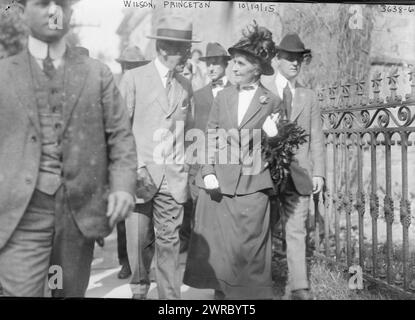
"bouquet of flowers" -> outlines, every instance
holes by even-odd
[[[295,150],[303,143],[307,141],[308,134],[306,134],[304,129],[297,125],[297,123],[286,120],[281,120],[277,123],[278,135],[274,137],[268,137],[265,133],[262,138],[262,153],[266,162],[268,162],[273,182],[278,195],[283,193],[286,183],[290,173],[290,165],[293,160],[295,154]]]

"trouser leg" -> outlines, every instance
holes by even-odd
[[[54,212],[55,202],[54,197],[35,190],[31,200],[17,227],[6,244],[0,251],[0,284],[3,296],[40,297],[44,296],[44,289],[49,268],[50,255],[51,253],[54,228]]]
[[[180,299],[181,276],[179,256],[180,245],[179,232],[183,217],[183,205],[176,202],[168,190],[167,182],[165,178],[162,183],[159,191],[153,199],[153,214],[155,230],[156,244],[156,274],[158,293],[160,299]]]
[[[288,270],[288,284],[291,291],[301,289],[309,288],[307,273],[306,256],[306,222],[308,213],[310,198],[309,196],[300,196],[294,189],[286,193],[284,201],[284,207],[286,218],[285,229],[286,247]]]
[[[126,219],[127,248],[132,275],[130,282],[131,290],[133,294],[137,294],[146,297],[150,284],[150,280],[149,276],[151,264],[154,254],[155,248],[154,231],[152,217],[152,202],[147,202],[149,203],[136,205],[134,212]]]
[[[128,265],[129,263],[127,251],[126,227],[125,221],[120,221],[122,222],[117,223],[116,227],[117,229],[117,248],[119,264],[122,265]]]
[[[62,268],[63,284],[62,288],[55,288],[52,292],[53,297],[84,297],[89,281],[95,240],[86,238],[82,233],[77,225],[75,220],[65,201],[64,202],[62,193],[62,200],[58,202],[63,206],[56,212],[55,231],[51,261],[51,265]]]

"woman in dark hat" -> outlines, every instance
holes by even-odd
[[[200,189],[196,210],[195,227],[191,237],[183,283],[198,288],[211,288],[215,290],[215,299],[272,299],[270,213],[269,193],[274,189],[269,170],[262,158],[260,148],[261,133],[265,132],[268,136],[276,136],[278,132],[275,123],[278,118],[280,99],[263,86],[259,80],[262,74],[270,75],[275,73],[270,63],[275,54],[275,47],[270,30],[257,25],[254,20],[254,24],[247,29],[240,41],[228,50],[234,62],[232,71],[235,84],[220,91],[214,100],[207,127],[207,144],[211,149],[206,151],[207,163],[202,165],[195,182]]]

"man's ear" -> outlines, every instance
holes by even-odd
[[[14,6],[15,5],[20,16],[22,17],[23,13],[24,15],[25,9],[25,5],[19,2],[14,2]]]
[[[167,56],[167,52],[163,49],[159,48],[159,53],[162,57],[166,57]]]

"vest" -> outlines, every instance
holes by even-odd
[[[64,68],[60,66],[57,70],[54,77],[50,79],[45,75],[35,60],[31,56],[31,66],[32,82],[34,86],[35,98],[36,98],[39,118],[41,131],[41,155],[38,179],[37,178],[36,189],[50,195],[54,195],[62,183],[62,145],[61,140],[63,124],[63,106],[64,92],[63,88],[64,76]]]

